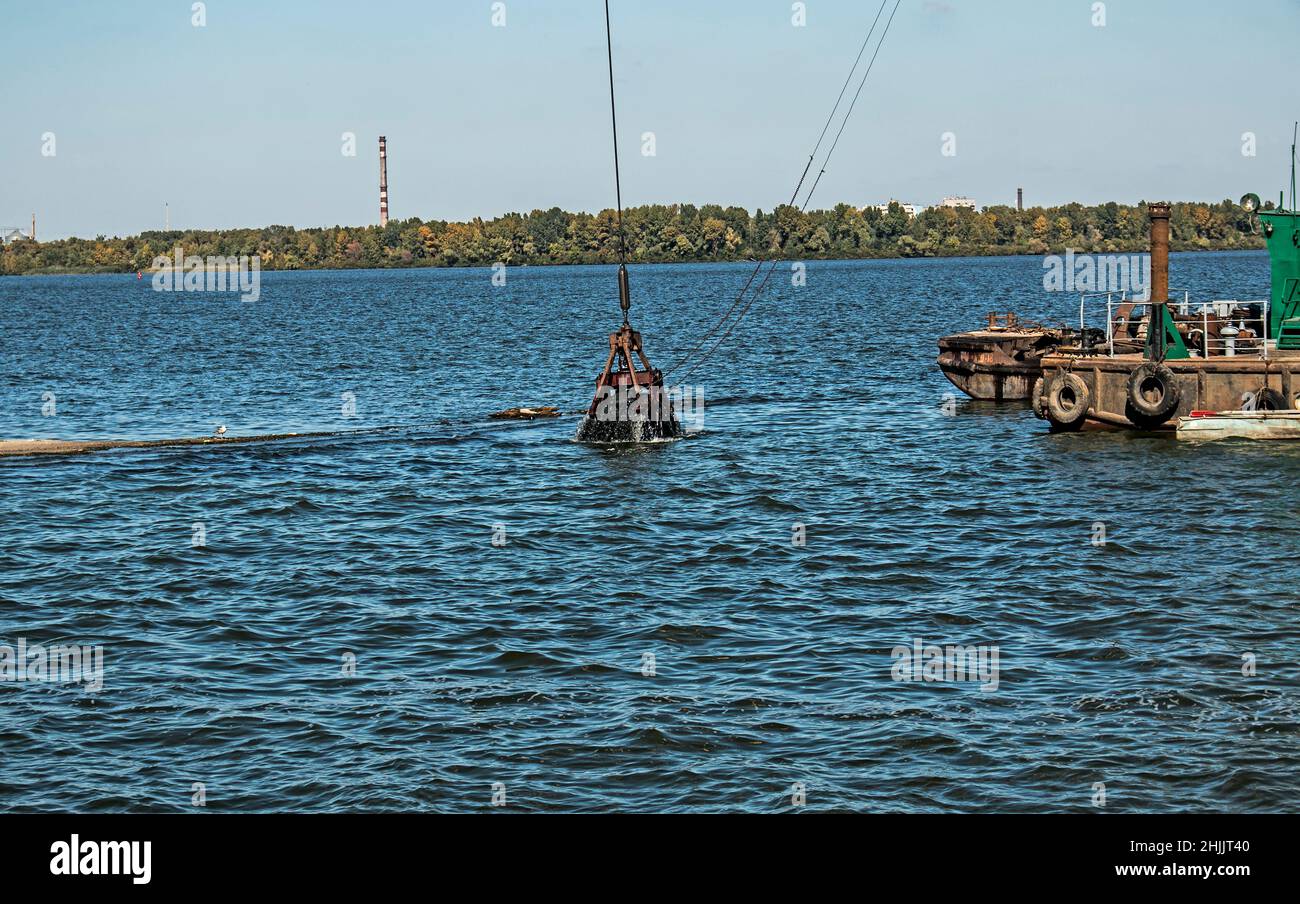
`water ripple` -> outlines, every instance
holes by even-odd
[[[227,448],[131,450],[47,460],[0,460],[0,642],[102,644],[105,688],[93,694],[74,684],[0,682],[0,808],[21,811],[188,811],[198,781],[211,811],[491,810],[495,793],[513,810],[789,811],[797,782],[813,811],[1089,811],[1099,781],[1117,811],[1297,810],[1300,642],[1293,595],[1277,576],[1296,548],[1300,447],[1180,447],[1171,442],[1109,434],[1050,437],[1023,407],[961,402],[954,418],[939,410],[948,385],[933,366],[936,336],[978,323],[995,300],[1029,318],[1049,317],[1037,259],[987,261],[811,263],[807,290],[776,286],[704,373],[705,432],[656,447],[596,451],[573,443],[576,418],[518,424],[486,421],[486,413],[524,403],[583,408],[610,324],[608,268],[528,268],[483,304],[487,272],[266,273],[260,304],[228,309],[225,301],[167,302],[119,277],[0,279],[0,335],[24,337],[0,358],[4,437],[158,437],[207,434],[220,422],[236,433],[386,430]],[[652,360],[666,363],[726,307],[745,266],[637,268],[638,313]],[[999,685],[895,681],[896,650],[918,644],[998,647]],[[1269,278],[1262,255],[1174,256],[1177,280],[1225,298],[1258,295]],[[58,395],[58,417],[41,416],[42,392]],[[357,417],[342,413],[342,393],[355,393]]]

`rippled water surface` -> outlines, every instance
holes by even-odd
[[[0,682],[0,809],[187,810],[201,781],[208,811],[492,810],[494,783],[510,810],[789,810],[794,783],[804,783],[808,811],[1090,811],[1101,781],[1109,811],[1300,810],[1300,620],[1290,568],[1299,547],[1300,446],[1225,444],[1186,449],[1169,440],[1102,433],[1054,437],[1024,407],[960,402],[955,418],[940,409],[949,386],[934,364],[937,336],[977,325],[992,308],[1066,320],[1076,302],[1042,293],[1040,259],[811,263],[806,288],[792,288],[787,269],[707,369],[694,375],[709,401],[702,433],[678,443],[608,452],[573,444],[577,418],[526,424],[487,421],[488,412],[524,403],[584,407],[618,318],[613,268],[513,269],[500,289],[487,271],[267,273],[255,305],[228,296],[155,294],[133,276],[0,279],[0,438],[146,438],[203,435],[224,423],[232,435],[395,428],[261,445],[118,451],[56,459],[0,459],[0,642],[102,644],[103,691],[62,683]],[[731,302],[748,266],[634,267],[634,316],[656,365],[672,364]],[[916,642],[998,646],[1000,684],[894,682],[892,649]],[[1269,286],[1264,255],[1175,256],[1173,281],[1203,298],[1260,298]],[[796,523],[807,525],[806,547],[791,545]],[[1107,546],[1092,546],[1095,523],[1106,525]],[[343,394],[355,393],[356,417],[343,415]]]

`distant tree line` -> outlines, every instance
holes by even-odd
[[[841,204],[832,209],[805,212],[787,205],[768,212],[713,205],[648,205],[625,211],[624,221],[631,258],[638,262],[728,261],[771,257],[790,260],[939,257],[1061,253],[1069,247],[1081,252],[1139,252],[1147,249],[1149,229],[1145,203],[1133,206],[1110,203],[1091,207],[1073,203],[1058,207],[1025,209],[997,205],[982,211],[933,207],[912,218],[895,203],[886,211]],[[153,231],[126,238],[70,239],[46,242],[16,241],[2,248],[0,273],[123,272],[149,269],[157,255],[170,255],[179,244],[186,255],[219,256],[260,255],[263,269],[378,268],[607,263],[618,259],[617,215],[608,210],[595,215],[554,209],[467,222],[425,221],[415,218],[379,226],[307,228],[276,226],[256,229]],[[1235,203],[1175,203],[1171,222],[1173,250],[1263,249],[1263,238],[1250,232],[1249,216]]]

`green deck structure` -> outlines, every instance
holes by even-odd
[[[1300,141],[1300,120],[1295,124],[1291,154],[1291,211],[1285,210],[1285,192],[1281,193],[1277,209],[1272,211],[1259,211],[1258,215],[1266,239],[1272,266],[1272,283],[1270,336],[1275,338],[1279,349],[1300,349],[1300,248],[1300,210],[1297,206],[1297,145]],[[1243,201],[1249,199],[1254,207],[1258,207],[1258,196],[1248,195]]]
[[[1258,216],[1261,222],[1271,260],[1272,289],[1270,327],[1270,336],[1277,338],[1277,347],[1283,349],[1300,349],[1300,212],[1280,210],[1259,211]]]
[[[1155,308],[1163,314],[1164,334],[1162,338],[1159,331],[1151,330],[1148,342],[1148,356],[1153,360],[1188,360],[1191,355],[1178,329],[1169,305],[1165,304]]]

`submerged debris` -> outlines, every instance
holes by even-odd
[[[509,409],[490,415],[490,419],[531,420],[541,418],[550,418],[562,416],[562,412],[557,408],[552,406],[543,406],[535,408],[519,407]]]
[[[272,434],[232,437],[221,436],[177,438],[148,440],[0,440],[0,457],[56,455],[71,455],[118,449],[142,449],[208,446],[234,447],[249,444],[294,440],[307,440],[345,435],[349,433],[367,433],[373,430],[342,432],[336,431]]]

